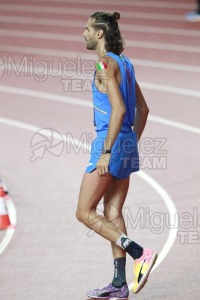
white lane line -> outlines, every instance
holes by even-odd
[[[156,263],[152,269],[153,272],[160,264],[163,261],[170,251],[176,239],[178,230],[178,218],[176,218],[177,214],[177,210],[175,206],[173,201],[169,195],[161,185],[151,177],[143,171],[140,171],[136,174],[144,180],[160,195],[162,195],[162,199],[164,202],[167,208],[169,213],[170,223],[171,225],[172,223],[172,229],[170,224],[170,230],[168,237],[161,252],[159,254]],[[133,283],[132,283],[130,284],[129,285],[129,289],[130,291],[133,287]]]
[[[25,89],[12,87],[6,86],[0,86],[0,92],[3,92],[11,94],[15,94],[37,98],[49,100],[53,100],[54,101],[67,103],[81,106],[92,107],[92,106],[91,102],[84,100],[81,99],[64,96],[50,93],[38,92],[40,91]]]
[[[163,118],[151,115],[149,115],[148,118],[148,120],[161,124],[173,127],[179,129],[191,132],[196,134],[200,134],[200,128],[196,127],[181,123],[168,119]]]
[[[0,4],[0,11],[24,12],[52,14],[58,14],[73,15],[71,14],[77,15],[81,15],[86,16],[86,21],[87,23],[87,19],[95,10],[93,9],[81,8],[59,7],[38,6],[24,5],[4,4]],[[157,13],[144,13],[132,11],[124,11],[120,10],[121,18],[128,18],[157,20],[164,21],[162,20],[169,21],[185,22],[184,15],[177,15]]]
[[[174,225],[170,226],[169,233],[167,240],[164,246],[159,255],[159,257],[154,267],[154,269],[158,267],[158,266],[164,259],[170,251],[174,243],[177,234],[178,228],[178,221],[176,217],[177,215],[177,211],[172,199],[169,195],[159,183],[154,179],[142,171],[135,173],[137,174],[145,181],[158,193],[165,204],[167,208],[170,218],[170,224]],[[5,118],[0,118],[0,123],[19,128],[31,131],[32,132],[36,132],[40,130],[41,128],[32,125],[9,119]],[[64,142],[69,143],[73,143],[73,145],[78,146],[80,147],[80,141],[76,139],[70,140],[72,139],[67,139],[66,136],[61,134],[61,136]],[[85,143],[85,144],[81,145],[83,147],[87,149],[88,150],[90,149],[90,145]],[[51,137],[51,133],[47,130],[45,134]],[[59,136],[55,136],[55,138],[59,139]]]
[[[68,52],[70,56],[70,57],[74,57],[76,54],[77,53],[77,55],[81,55],[81,57],[88,59],[89,59],[89,55],[83,53],[78,54],[77,52],[70,51],[57,50],[51,49],[28,47],[14,46],[8,45],[4,45],[0,44],[0,51],[17,53],[22,54],[22,53],[26,53],[34,55],[40,55],[47,56],[60,57],[67,58]],[[95,56],[93,55],[91,55],[91,58]],[[97,59],[96,55],[95,58]]]
[[[142,89],[143,88],[148,89],[150,90],[166,92],[175,94],[179,94],[180,95],[194,97],[200,99],[200,91],[189,90],[180,88],[173,87],[171,86],[159,85],[151,83],[141,82]]]
[[[195,53],[200,53],[200,47],[190,46],[185,46],[173,44],[165,43],[148,42],[136,41],[126,40],[126,47],[128,46],[141,48],[148,49],[166,50],[171,51]]]
[[[85,27],[85,21],[73,20],[49,19],[34,17],[29,17],[9,16],[0,16],[0,22],[5,23],[23,24],[36,25],[42,25],[58,27],[60,26],[65,27],[80,28],[80,33]],[[120,22],[120,29],[126,31],[136,32],[161,34],[172,35],[196,37],[200,37],[200,32],[196,30],[181,29],[164,27],[145,26],[133,24],[133,25],[124,24]]]
[[[178,29],[174,28],[162,27],[146,26],[138,25],[132,24],[134,25],[122,24],[120,22],[120,28],[121,30],[125,30],[133,32],[152,33],[160,34],[173,35],[183,36],[198,37],[200,36],[200,32],[196,30]]]
[[[4,70],[9,71],[9,74],[17,74],[15,75],[22,73],[36,75],[41,76],[41,74],[44,74],[48,76],[55,77],[61,76],[64,77],[70,77],[65,74],[64,70],[60,69],[52,68],[48,69],[47,67],[43,68],[37,65],[37,63],[39,61],[41,65],[44,62],[40,60],[42,59],[36,61],[35,60],[33,64],[28,64],[24,61],[20,64],[16,63],[14,58],[10,59],[12,57],[8,56],[6,58],[7,62],[4,61],[0,66],[0,69],[4,71]],[[134,66],[150,68],[155,68],[162,69],[179,71],[196,73],[200,73],[200,67],[191,66],[175,64],[160,62],[145,60],[135,59],[131,59],[132,62]],[[31,57],[29,57],[29,60],[26,56],[27,61],[31,61]],[[69,61],[69,58],[67,58],[66,61]],[[64,66],[64,61],[63,64]]]
[[[163,62],[146,60],[136,59],[131,59],[131,60],[135,67],[136,66],[140,66],[152,68],[156,68],[163,69],[179,71],[188,72],[199,73],[200,71],[200,67],[196,66],[193,66],[181,64],[176,64]]]
[[[9,197],[11,196],[7,196],[5,200],[6,200],[6,203],[8,210],[10,221],[12,225],[12,226],[6,229],[5,235],[0,244],[0,255],[2,254],[7,247],[11,241],[15,232],[17,221],[16,211],[15,206],[13,200]]]
[[[68,102],[71,101],[75,103],[75,99],[74,101],[71,100],[67,101],[67,97],[50,93],[47,93],[29,89],[26,89],[8,86],[4,85],[0,85],[0,91],[8,93],[18,94],[31,96],[36,97],[40,97],[42,98],[51,100],[52,99],[57,99],[57,101]],[[163,92],[192,97],[199,99],[200,99],[200,91],[189,90],[170,86],[160,85],[151,83],[143,82],[139,82],[142,88],[150,90]],[[80,76],[74,77],[76,76],[72,77],[72,78],[68,77],[68,80],[72,79],[73,80],[76,78],[80,80],[84,78],[85,79],[87,78]],[[83,102],[84,100],[79,100],[79,102],[77,101],[78,104],[81,101]],[[64,78],[63,80],[62,84],[64,84]],[[89,81],[92,78],[88,78]],[[70,98],[68,99],[72,99],[74,98]]]
[[[13,53],[18,53],[20,54],[24,53],[34,55],[57,57],[61,57],[66,59],[68,62],[69,58],[73,59],[77,59],[75,58],[79,57],[82,59],[91,60],[89,61],[94,60],[93,62],[97,61],[97,56],[94,54],[90,54],[82,52],[78,52],[66,51],[50,49],[39,48],[27,47],[15,46],[1,45],[0,43],[0,51],[8,52]],[[130,58],[134,66],[139,66],[150,67],[166,69],[171,70],[182,71],[189,72],[200,73],[200,67],[196,66],[187,65],[179,64],[174,64],[170,63],[147,60],[136,59]],[[14,58],[10,55],[7,54],[6,60],[11,57],[14,62]],[[1,64],[0,68],[4,68],[3,64]],[[6,66],[6,61],[5,64]]]
[[[46,93],[33,90],[24,89],[6,86],[1,86],[0,84],[0,92],[3,92],[11,94],[15,94],[32,97],[49,100],[55,101],[62,102],[75,105],[87,107],[92,107],[92,103],[90,101],[84,100],[77,98],[73,98],[59,95],[50,93]],[[148,116],[149,120],[154,122],[163,124],[169,126],[176,127],[174,128],[180,129],[197,134],[200,134],[200,128],[181,123],[171,120],[151,115]],[[141,86],[142,88],[142,84],[140,84]]]
[[[33,39],[52,40],[60,41],[84,43],[83,38],[80,34],[80,36],[71,34],[65,34],[42,32],[25,31],[21,30],[0,29],[0,36],[9,37],[17,37]],[[165,43],[149,42],[141,41],[133,40],[135,41],[130,40],[126,40],[126,47],[137,47],[147,49],[152,49],[163,50],[174,51],[183,52],[196,53],[200,53],[200,47],[192,46],[188,46],[175,44]]]
[[[8,61],[6,63],[5,61],[0,65],[0,69],[9,71],[9,75],[10,74],[12,73],[17,75],[17,74],[21,73],[30,74],[41,76],[41,74],[43,74],[54,77],[62,76],[63,77],[70,77],[68,76],[67,76],[62,68],[57,69],[55,68],[49,68],[51,69],[41,67],[36,64],[37,60],[33,64],[29,64],[25,62],[25,60],[20,64],[16,63],[14,59],[15,58],[9,59],[11,58],[7,56],[6,60]],[[163,69],[180,71],[196,73],[200,73],[200,67],[191,66],[175,64],[160,62],[144,60],[136,59],[131,59],[132,63],[136,66],[142,67],[155,68]],[[27,62],[31,60],[32,59],[27,59]],[[68,57],[66,61],[69,61]],[[40,59],[40,63],[42,63]]]
[[[183,3],[177,2],[179,3],[171,2],[166,2],[152,1],[138,0],[140,1],[135,0],[130,2],[131,1],[127,1],[123,0],[123,4],[121,0],[119,1],[114,0],[114,4],[116,6],[139,6],[144,7],[163,8],[169,8],[184,9],[182,10],[189,9],[194,9],[196,8],[194,4],[195,3]],[[56,3],[72,3],[72,1],[70,0],[58,0]],[[84,0],[84,4],[94,4],[94,0]],[[109,5],[113,3],[110,3],[106,0],[101,0],[101,3],[103,3],[103,5]],[[83,3],[83,0],[73,0],[73,4],[74,3]],[[55,1],[56,0],[43,0],[43,2],[54,2],[55,4]],[[35,0],[36,3],[39,0]]]

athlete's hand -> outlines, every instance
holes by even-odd
[[[97,172],[99,176],[106,175],[104,174],[108,173],[108,167],[110,159],[110,154],[108,153],[106,154],[102,154],[102,155],[97,163],[96,168],[97,166]]]

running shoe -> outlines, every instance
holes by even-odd
[[[154,250],[148,249],[144,249],[143,254],[142,256],[134,261],[134,278],[133,293],[137,293],[143,288],[146,283],[151,270],[156,261],[158,254],[153,251]]]
[[[110,283],[110,284],[106,286],[101,289],[97,289],[87,292],[86,295],[91,298],[97,298],[95,299],[102,298],[107,298],[111,299],[114,298],[123,299],[127,299],[129,295],[129,290],[127,284],[123,285],[121,288],[117,288],[112,286],[112,283]]]

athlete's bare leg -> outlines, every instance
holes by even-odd
[[[127,235],[126,227],[122,213],[122,210],[126,197],[128,191],[130,178],[126,178],[126,179],[117,180],[113,180],[113,183],[109,185],[109,187],[104,197],[104,213],[105,217],[113,222],[119,230]],[[114,259],[121,257],[125,257],[126,256],[126,252],[120,247],[115,244],[116,243],[111,242],[111,245]]]
[[[82,181],[80,190],[78,206],[76,215],[79,221],[83,223],[88,227],[92,229],[103,237],[114,243],[115,243],[122,234],[119,228],[111,221],[107,218],[97,214],[96,212],[96,208],[101,199],[106,193],[108,190],[109,186],[114,184],[114,180],[112,176],[108,173],[105,175],[100,177],[95,169],[92,173],[85,173]]]

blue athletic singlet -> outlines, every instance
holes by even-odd
[[[137,145],[137,138],[135,132],[131,131],[134,124],[136,99],[135,82],[135,75],[133,65],[127,57],[123,55],[119,56],[109,51],[106,55],[107,55],[113,58],[118,64],[121,75],[120,89],[126,109],[126,113],[119,133],[112,148],[111,156],[109,164],[109,173],[119,179],[128,177],[131,173],[139,170],[139,161]],[[92,143],[90,160],[86,169],[86,172],[91,172],[96,169],[96,165],[102,153],[103,144],[107,134],[111,112],[111,105],[107,94],[100,92],[97,88],[93,79],[92,89],[93,95],[94,121],[95,129],[98,135]]]
[[[106,54],[116,60],[120,69],[121,76],[121,80],[120,89],[122,96],[126,109],[126,114],[120,131],[125,133],[131,131],[134,123],[136,95],[135,94],[135,76],[133,66],[129,59],[122,55],[119,56],[113,53],[109,52]],[[94,123],[96,127],[96,131],[107,130],[108,128],[111,111],[111,107],[109,99],[107,94],[100,92],[97,88],[93,79],[93,84],[92,88],[93,92],[94,119]]]

